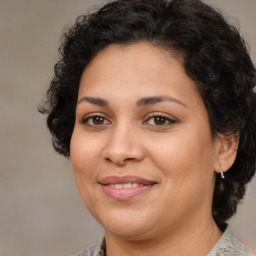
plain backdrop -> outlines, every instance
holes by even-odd
[[[51,138],[45,124],[45,118],[36,111],[43,98],[53,74],[53,66],[58,59],[57,49],[65,26],[73,24],[77,16],[85,13],[95,5],[107,3],[103,0],[21,0],[0,0],[0,136],[0,256],[45,256],[70,255],[86,247],[98,239],[104,232],[88,213],[79,196],[75,186],[70,161],[54,152],[51,145]],[[220,9],[229,17],[231,23],[238,27],[250,46],[250,52],[254,62],[256,58],[256,0],[212,0],[207,2]],[[236,233],[242,241],[255,250],[256,246],[256,183],[254,178],[248,189],[247,195],[238,210],[238,214],[230,222]]]

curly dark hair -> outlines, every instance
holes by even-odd
[[[229,24],[222,15],[211,7],[198,0],[117,0],[107,4],[97,11],[88,15],[80,16],[75,23],[63,36],[62,44],[59,50],[61,59],[55,66],[55,76],[51,83],[47,93],[47,101],[38,111],[48,114],[47,124],[53,137],[53,145],[56,151],[65,156],[70,156],[70,143],[75,121],[75,115],[80,77],[86,66],[98,52],[111,44],[127,45],[138,42],[144,41],[178,54],[183,60],[184,69],[188,76],[193,79],[206,107],[209,118],[209,123],[213,137],[218,133],[225,134],[239,134],[239,143],[236,160],[223,179],[217,174],[213,199],[212,214],[217,224],[221,227],[236,211],[238,202],[242,199],[245,193],[246,184],[250,181],[255,173],[256,165],[256,95],[253,89],[256,83],[256,71],[248,53],[246,45],[236,28]]]

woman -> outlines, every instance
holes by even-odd
[[[86,206],[97,221],[104,227],[105,233],[104,239],[78,255],[210,255],[249,255],[249,251],[236,239],[231,230],[225,223],[236,211],[238,202],[244,197],[246,185],[255,174],[256,120],[256,96],[253,90],[256,83],[256,73],[243,41],[236,29],[227,23],[221,15],[210,7],[198,0],[120,0],[109,3],[96,12],[79,18],[74,26],[65,34],[63,44],[60,49],[61,59],[55,66],[55,76],[48,91],[48,103],[41,111],[48,114],[48,126],[53,136],[53,144],[57,152],[71,158],[78,190]]]

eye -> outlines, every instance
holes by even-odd
[[[148,120],[147,118],[146,123],[150,125],[163,126],[170,125],[176,123],[176,121],[168,117],[160,115],[153,115],[155,116],[151,116]]]
[[[106,125],[110,124],[110,121],[109,121],[104,117],[100,115],[92,115],[88,117],[85,117],[82,121],[82,123],[90,126],[99,126]]]

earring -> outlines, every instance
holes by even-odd
[[[223,171],[221,171],[220,175],[221,173],[221,178],[224,179],[225,179],[225,177]]]

